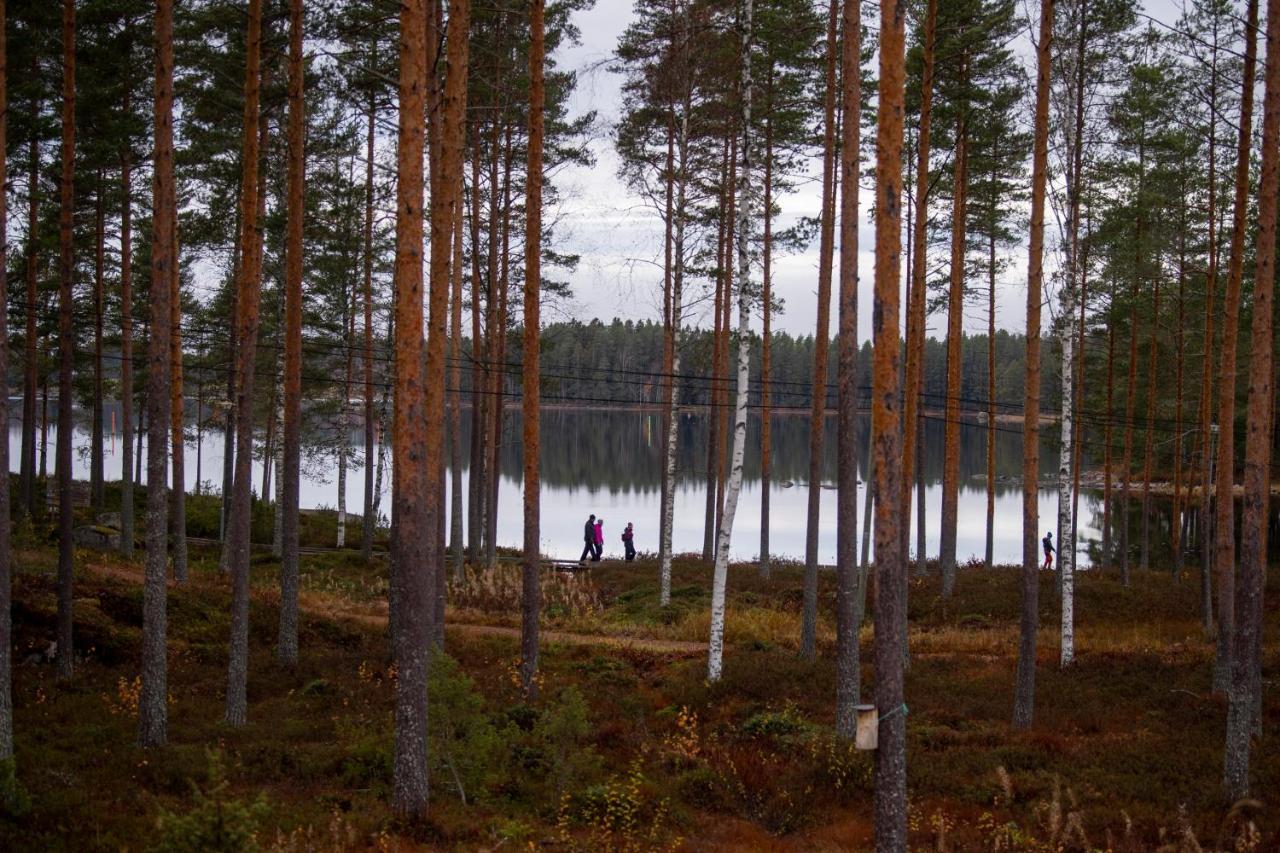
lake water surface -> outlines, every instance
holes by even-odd
[[[575,558],[580,554],[582,525],[589,512],[605,519],[605,554],[621,554],[620,532],[629,521],[635,525],[637,549],[656,552],[663,452],[660,417],[655,413],[612,410],[549,410],[542,415],[542,522],[544,554],[559,558]],[[775,558],[803,559],[807,507],[808,417],[789,413],[772,418],[771,552]],[[676,552],[701,551],[705,508],[707,419],[703,413],[681,417],[673,536]],[[981,559],[985,548],[986,482],[986,427],[961,426],[958,560]],[[520,547],[522,534],[520,412],[509,411],[504,425],[497,535],[501,545]],[[744,485],[733,533],[732,556],[746,561],[759,555],[761,491],[758,416],[749,421]],[[1021,561],[1022,495],[1019,485],[996,485],[994,557],[1001,564]],[[925,483],[928,556],[936,556],[943,461],[943,423],[925,421],[923,471]],[[302,507],[337,507],[336,457],[333,453],[305,458],[301,498]],[[1020,483],[1022,458],[1021,426],[1001,426],[996,435],[996,475]],[[222,478],[223,440],[220,430],[204,430],[200,444],[199,476],[217,492]],[[1080,499],[1080,564],[1087,565],[1087,545],[1100,539],[1101,502],[1099,493],[1085,489]],[[364,491],[363,435],[357,431],[350,436],[351,454],[346,485],[348,511],[360,512]],[[835,562],[835,489],[822,489],[819,558],[825,565]],[[87,421],[78,414],[74,446],[74,477],[88,479],[90,437]],[[823,482],[833,487],[836,474],[835,417],[827,417]],[[1041,528],[1055,528],[1057,489],[1042,484],[1039,497]],[[189,424],[186,454],[186,488],[194,491],[197,481],[197,441],[194,427]],[[1056,440],[1048,429],[1041,451],[1042,480],[1056,471]],[[121,452],[118,435],[107,439],[106,478],[120,478]],[[864,416],[858,421],[859,480],[867,479],[865,452],[870,420]],[[20,423],[13,420],[9,438],[11,469],[17,471],[21,437]],[[51,405],[49,435],[49,467],[52,474],[56,429]],[[384,516],[390,509],[390,478],[385,479],[381,510]],[[254,490],[262,486],[261,460],[255,461]],[[469,435],[469,412],[464,413],[464,441]],[[110,429],[112,407],[105,416]]]

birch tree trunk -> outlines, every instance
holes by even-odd
[[[1249,796],[1251,736],[1261,687],[1257,672],[1260,662],[1260,639],[1267,552],[1268,508],[1271,480],[1273,385],[1274,380],[1273,309],[1276,245],[1277,193],[1280,188],[1280,0],[1268,0],[1266,64],[1261,166],[1258,196],[1258,217],[1251,344],[1239,576],[1235,588],[1235,619],[1224,762],[1224,791],[1231,802]],[[1250,0],[1250,22],[1256,24],[1255,2]]]
[[[724,510],[718,530],[712,592],[708,668],[708,681],[717,682],[722,674],[727,576],[732,531],[742,484],[746,439],[750,344],[749,333],[751,294],[750,270],[751,230],[752,129],[751,120],[753,92],[751,58],[753,35],[753,0],[740,0],[738,21],[740,58],[741,144],[739,150],[742,165],[737,171],[737,183],[733,190],[738,196],[736,209],[737,221],[735,231],[737,255],[738,323],[737,384],[731,458],[725,492]],[[731,298],[730,288],[726,286],[725,299]]]
[[[665,438],[665,466],[670,487],[662,497],[660,533],[660,605],[664,607],[670,604],[672,579],[672,568],[674,503],[678,429],[680,414],[678,402],[679,397],[680,356],[682,341],[684,257],[684,243],[689,123],[687,99],[681,115],[678,139],[678,172],[673,232],[672,309],[672,354],[671,387],[672,409]]]
[[[1014,729],[1029,729],[1034,716],[1036,637],[1038,625],[1038,562],[1037,557],[1040,377],[1040,329],[1043,280],[1044,212],[1048,142],[1048,107],[1054,10],[1054,0],[1042,0],[1037,48],[1036,104],[1035,108],[1027,304],[1027,348],[1024,413],[1023,460],[1023,573],[1022,607],[1013,722]]]
[[[1075,264],[1072,263],[1060,295],[1060,308],[1064,322],[1060,335],[1061,359],[1061,409],[1058,469],[1057,519],[1058,541],[1058,578],[1061,596],[1060,631],[1060,666],[1065,668],[1074,661],[1074,540],[1071,534],[1073,524],[1072,507],[1072,482],[1073,445],[1075,437],[1074,386],[1076,372],[1075,335],[1075,315],[1076,275]],[[1072,254],[1078,253],[1078,242],[1073,244]]]
[[[166,457],[170,407],[168,388],[170,356],[169,324],[160,321],[154,324],[148,347],[148,383],[147,404],[154,434],[147,447],[148,465],[146,536],[147,543],[143,597],[142,687],[138,708],[139,721],[138,742],[144,748],[160,747],[167,743],[167,558],[166,553],[168,498],[165,486]],[[154,150],[151,273],[153,283],[149,297],[154,317],[160,318],[170,316],[173,217],[176,213],[173,162],[173,0],[157,0],[155,17]]]

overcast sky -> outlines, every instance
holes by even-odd
[[[621,100],[619,75],[605,68],[620,35],[633,19],[632,0],[597,0],[594,7],[576,16],[583,43],[562,51],[556,58],[561,67],[579,71],[579,84],[571,105],[576,112],[596,110],[599,122],[591,147],[596,159],[595,167],[565,169],[555,179],[566,195],[556,231],[565,248],[582,255],[581,264],[571,278],[574,300],[546,316],[546,321],[574,317],[585,322],[594,317],[606,322],[615,317],[656,319],[660,314],[662,270],[662,228],[660,219],[617,176],[618,160],[613,150],[611,134]],[[812,334],[816,328],[817,240],[805,254],[774,257],[774,291],[785,303],[784,313],[775,319],[775,328],[795,334]],[[997,296],[997,327],[1017,331],[1024,329],[1026,255],[1023,249],[1013,253]],[[864,185],[861,201],[859,337],[870,337],[872,252],[873,232],[865,217],[872,201]],[[821,160],[810,163],[810,181],[793,194],[782,198],[776,228],[787,227],[799,218],[819,214]],[[1182,5],[1181,0],[1144,0],[1144,11],[1160,21],[1174,25]],[[966,329],[986,330],[985,311],[967,309]],[[709,325],[710,305],[692,305],[692,322]],[[936,315],[930,318],[930,333],[937,335],[946,318]],[[1018,52],[1029,65],[1034,59],[1027,39]],[[1019,6],[1025,10],[1028,0],[1020,0]],[[759,279],[758,265],[752,272]]]

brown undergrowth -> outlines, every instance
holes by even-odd
[[[73,682],[59,685],[44,654],[55,628],[54,552],[45,539],[23,534],[15,550],[16,776],[2,785],[0,835],[4,849],[174,849],[173,838],[210,836],[233,845],[285,850],[558,847],[562,849],[864,849],[871,843],[872,758],[833,737],[832,583],[822,577],[823,634],[817,663],[802,663],[794,654],[801,597],[800,571],[778,566],[769,582],[744,565],[731,573],[725,678],[709,686],[701,655],[635,646],[547,641],[539,700],[523,702],[513,677],[517,644],[509,635],[454,630],[432,676],[432,804],[429,819],[409,825],[393,819],[388,806],[393,685],[379,600],[386,564],[349,555],[303,555],[302,662],[292,671],[275,664],[274,561],[254,555],[249,726],[234,731],[220,723],[226,663],[228,585],[212,551],[195,551],[193,583],[170,593],[170,747],[147,754],[134,747],[141,610],[137,566],[108,555],[78,553],[76,636],[82,653]],[[1140,572],[1128,590],[1107,574],[1087,573],[1078,579],[1078,664],[1058,670],[1052,578],[1043,579],[1036,727],[1026,734],[1009,729],[1018,603],[1015,571],[961,572],[955,598],[944,607],[933,580],[911,582],[911,663],[907,686],[912,845],[927,850],[1261,850],[1278,848],[1280,706],[1269,691],[1254,761],[1255,800],[1226,805],[1218,797],[1225,703],[1210,693],[1212,647],[1198,627],[1194,581]],[[677,560],[672,605],[658,606],[656,565],[606,563],[558,584],[545,616],[553,629],[645,638],[701,640],[710,573],[694,560]],[[475,575],[455,595],[450,617],[501,624],[511,617],[506,580]],[[1270,686],[1279,667],[1276,608],[1270,608],[1263,677]],[[873,686],[869,631],[864,633],[863,695]],[[223,836],[211,815],[235,818]],[[1274,571],[1268,601],[1280,593]]]

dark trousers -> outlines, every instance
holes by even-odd
[[[578,562],[585,562],[590,554],[594,560],[595,558],[595,546],[593,542],[589,540],[585,542],[583,551]]]
[[[592,561],[600,561],[602,556],[602,543],[593,543],[589,546],[592,548]]]
[[[628,561],[633,561],[636,555],[636,551],[632,540],[629,539],[625,541],[625,559]]]

